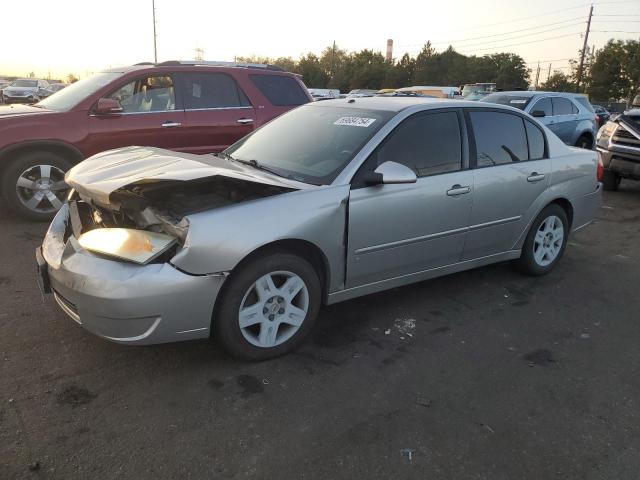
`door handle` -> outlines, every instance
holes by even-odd
[[[181,123],[177,122],[168,121],[161,124],[163,125],[160,125],[164,128],[170,128],[181,127]]]
[[[471,190],[470,186],[462,186],[458,184],[456,184],[451,187],[451,189],[447,190],[446,194],[449,196],[456,196],[466,194],[470,192]]]
[[[542,180],[546,177],[545,176],[544,174],[538,174],[537,172],[533,172],[527,177],[527,181],[531,183],[537,182]]]
[[[236,123],[241,124],[251,124],[255,121],[253,119],[249,118],[241,118],[236,121]]]

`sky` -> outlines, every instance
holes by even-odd
[[[367,48],[385,53],[387,38],[394,39],[394,58],[400,58],[405,51],[415,56],[428,39],[437,50],[444,50],[450,43],[460,53],[481,55],[498,52],[513,52],[522,56],[535,73],[537,62],[541,62],[541,80],[545,79],[549,66],[568,72],[568,58],[575,58],[582,44],[590,4],[573,0],[459,0],[455,1],[405,0],[400,3],[326,0],[309,2],[282,0],[258,1],[156,0],[156,17],[158,61],[194,58],[196,48],[202,48],[206,60],[233,60],[234,56],[298,57],[309,52],[318,54],[334,41],[341,48],[351,51]],[[71,72],[82,78],[100,69],[153,60],[152,0],[29,0],[29,10],[36,14],[3,21],[0,30],[0,75],[27,76],[31,71],[40,77],[62,78]],[[589,45],[600,49],[609,38],[640,39],[640,0],[604,0],[595,2]]]

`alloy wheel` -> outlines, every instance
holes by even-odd
[[[51,165],[35,165],[22,172],[18,178],[16,184],[16,193],[21,203],[30,210],[37,213],[49,213],[57,211],[62,205],[68,192],[69,188],[64,179],[65,172],[59,168]]]
[[[264,348],[275,347],[287,341],[300,329],[307,315],[309,307],[309,290],[301,277],[291,272],[285,271],[276,271],[264,275],[256,280],[246,292],[241,302],[238,317],[239,327],[245,339],[253,345]]]
[[[554,262],[560,253],[563,245],[564,237],[564,227],[562,221],[559,217],[553,215],[546,218],[540,225],[534,239],[533,248],[533,256],[536,263],[540,266],[545,267]]]

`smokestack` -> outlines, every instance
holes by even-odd
[[[386,57],[386,61],[390,63],[392,62],[393,54],[393,39],[388,39],[387,42]]]

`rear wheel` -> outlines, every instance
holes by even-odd
[[[8,167],[3,178],[3,190],[8,206],[24,218],[35,221],[47,221],[51,219],[64,202],[67,195],[69,187],[64,181],[64,176],[67,170],[72,166],[71,162],[56,154],[48,152],[31,152],[21,156]]]
[[[295,255],[283,253],[274,253],[257,258],[233,272],[223,290],[212,323],[214,338],[231,354],[251,360],[262,360],[283,354],[298,346],[310,331],[317,317],[321,301],[321,289],[318,275],[312,266],[305,260]]]
[[[593,149],[593,141],[591,137],[591,136],[584,134],[586,135],[581,135],[578,139],[575,145],[577,147],[585,149]]]
[[[605,169],[602,174],[602,179],[603,189],[607,191],[616,191],[618,188],[621,181],[621,177],[614,172],[610,170]]]
[[[565,210],[557,204],[550,204],[535,219],[523,245],[521,256],[516,262],[517,267],[524,273],[535,276],[542,275],[551,271],[563,255],[568,238],[568,232],[569,226]]]

